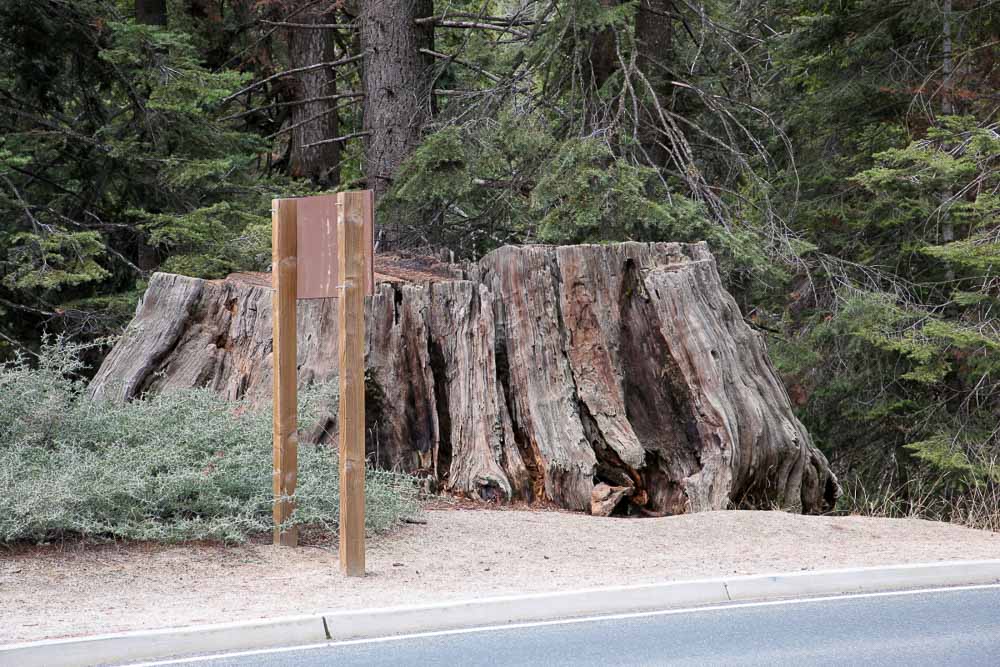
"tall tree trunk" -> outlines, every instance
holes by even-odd
[[[943,0],[943,54],[942,73],[944,78],[942,108],[944,114],[949,115],[954,113],[952,89],[953,85],[952,78],[954,68],[952,54],[953,47],[951,31],[952,9],[952,0]]]
[[[613,26],[595,33],[588,56],[589,72],[584,70],[583,75],[589,77],[589,81],[581,82],[586,94],[586,130],[591,131],[601,128],[609,116],[608,110],[612,105],[601,102],[599,91],[620,66],[616,48],[616,35]],[[607,10],[619,5],[619,0],[600,0],[600,5]]]
[[[135,17],[136,23],[166,27],[167,20],[166,0],[135,0]],[[158,254],[155,248],[147,244],[145,236],[140,233],[137,244],[136,265],[144,271],[153,271],[159,266]]]
[[[640,95],[647,100],[642,111],[640,138],[645,157],[654,167],[663,168],[668,158],[668,153],[662,144],[661,121],[655,105],[660,105],[665,108],[669,105],[670,85],[669,67],[673,40],[673,22],[671,16],[674,0],[641,0],[636,16],[635,31],[638,54],[637,65],[653,90],[643,89]]]
[[[953,71],[951,23],[952,17],[952,0],[943,0],[943,58],[942,71],[944,79],[942,94],[942,113],[949,116],[955,112],[954,107],[952,90],[953,84],[952,79]],[[953,194],[950,189],[942,193],[942,204],[945,220],[942,226],[942,240],[946,243],[950,243],[955,240],[954,226],[949,218],[948,201],[952,198]],[[954,267],[949,263],[945,273],[945,279],[949,282],[953,281],[955,277]]]
[[[290,120],[292,125],[290,171],[294,177],[307,177],[322,186],[336,186],[339,182],[340,147],[338,143],[312,144],[337,137],[339,126],[335,100],[317,99],[334,95],[336,91],[336,74],[330,67],[299,73],[294,86],[293,95],[297,101],[313,100],[293,105]],[[297,68],[335,60],[334,43],[326,29],[292,28],[289,32],[288,44],[291,67]],[[334,14],[316,10],[298,17],[297,22],[309,24],[334,23]]]
[[[363,126],[367,134],[365,140],[364,171],[368,187],[374,191],[377,201],[387,192],[399,167],[419,144],[423,128],[430,115],[431,101],[430,91],[433,57],[420,52],[433,47],[433,27],[429,24],[416,24],[413,20],[433,14],[433,2],[429,0],[368,0],[361,3],[360,20],[361,44],[365,54],[363,84],[364,99]],[[380,250],[398,246],[405,221],[395,219],[379,228]]]
[[[165,26],[167,22],[166,0],[136,0],[135,5],[135,18],[138,23],[143,24]]]
[[[640,110],[640,137],[646,161],[657,167],[663,167],[668,153],[659,144],[661,122],[655,106],[669,106],[669,65],[673,40],[673,24],[671,16],[674,0],[641,0],[636,13],[634,27],[638,67],[645,81],[637,80],[633,83],[639,95],[645,102]],[[602,102],[599,97],[599,91],[613,74],[620,69],[614,28],[606,28],[595,35],[588,54],[590,80],[583,83],[587,90],[587,130],[599,129],[608,115],[607,110],[615,103]],[[601,6],[610,10],[620,4],[620,0],[600,0]]]

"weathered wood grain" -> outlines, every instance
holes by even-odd
[[[506,363],[509,374],[512,417],[528,440],[527,454],[534,459],[535,468],[541,476],[542,486],[536,492],[564,507],[581,510],[589,507],[597,459],[579,418],[578,403],[569,363],[565,353],[567,332],[561,322],[558,288],[560,282],[552,248],[544,247],[506,247],[488,255],[480,264],[483,279],[500,298],[505,329]]]
[[[368,458],[382,467],[418,473],[451,492],[487,500],[548,500],[570,509],[591,510],[595,485],[615,487],[614,493],[598,500],[602,511],[666,514],[731,507],[783,507],[812,513],[830,508],[839,492],[835,476],[795,416],[760,335],[751,330],[723,286],[706,245],[625,243],[599,246],[501,248],[463,271],[467,280],[440,278],[431,283],[382,282],[368,303],[366,323]],[[124,398],[181,386],[209,386],[227,396],[267,400],[271,369],[269,294],[265,288],[234,281],[206,281],[156,274],[139,308],[131,331],[109,356],[91,387],[94,394]],[[336,300],[301,302],[298,309],[300,381],[324,381],[337,376]]]
[[[365,206],[370,204],[369,194],[362,192],[343,192],[338,195],[340,221],[337,225],[338,275],[342,283],[339,298],[338,333],[340,381],[338,421],[340,486],[339,549],[341,572],[347,576],[360,577],[365,575],[365,367],[364,304],[369,271],[365,261],[365,247],[371,239],[365,232]]]
[[[273,288],[272,294],[273,330],[273,492],[274,496],[273,515],[274,528],[273,539],[275,545],[296,547],[298,539],[297,526],[284,526],[296,508],[291,498],[294,494],[297,482],[298,427],[297,422],[296,319],[297,276],[296,201],[276,199],[272,203],[272,266]]]
[[[371,413],[368,431],[368,457],[380,467],[419,473],[436,479],[438,474],[439,413],[436,408],[435,382],[432,371],[426,317],[429,306],[429,291],[419,285],[382,283],[370,301],[366,326],[366,364],[368,369],[366,410]]]
[[[432,285],[429,319],[431,357],[435,372],[435,390],[438,402],[438,413],[443,416],[440,451],[444,453],[438,468],[445,490],[488,501],[504,501],[530,493],[530,479],[515,442],[497,372],[495,350],[495,329],[492,295],[485,286],[468,281],[450,281]]]

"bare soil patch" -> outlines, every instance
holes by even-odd
[[[369,540],[368,576],[362,580],[340,577],[335,544],[287,549],[263,545],[69,545],[0,552],[0,641],[5,642],[241,620],[341,609],[427,603],[463,598],[742,574],[917,562],[996,558],[1000,552],[998,534],[927,521],[849,517],[811,517],[783,513],[730,511],[647,519],[600,518],[566,512],[433,509],[424,514],[427,524],[407,524],[394,534]]]

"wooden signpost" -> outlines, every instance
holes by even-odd
[[[349,576],[363,576],[365,568],[364,529],[364,484],[365,472],[364,413],[364,296],[374,291],[373,254],[373,192],[359,191],[305,198],[272,200],[272,246],[274,397],[274,424],[273,437],[274,545],[296,546],[298,530],[284,525],[294,509],[290,496],[294,493],[297,479],[297,381],[296,300],[311,298],[338,298],[338,339],[340,388],[339,427],[340,503],[340,558],[342,571]]]
[[[371,191],[363,192],[346,192],[341,195],[341,220],[338,226],[338,266],[342,288],[339,306],[339,345],[340,399],[338,420],[339,430],[340,501],[339,552],[342,572],[349,576],[363,576],[365,569],[365,505],[364,490],[365,474],[364,403],[364,313],[365,273],[363,248],[365,222],[371,215]]]
[[[296,291],[297,275],[296,201],[291,199],[273,201],[272,218],[273,403],[273,488],[275,501],[273,511],[275,545],[297,546],[297,528],[282,528],[294,508],[288,497],[294,493],[297,479],[297,377]]]

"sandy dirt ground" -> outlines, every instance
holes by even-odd
[[[637,519],[603,518],[554,511],[469,510],[427,510],[424,525],[405,525],[397,533],[369,540],[368,577],[348,580],[339,575],[336,545],[277,548],[263,544],[234,547],[211,545],[67,545],[0,551],[0,642],[7,642],[205,623],[215,623],[342,609],[428,603],[453,599],[742,574],[949,560],[1000,558],[1000,538],[996,534],[925,521],[842,517],[808,517],[775,512],[714,512],[674,517]]]

